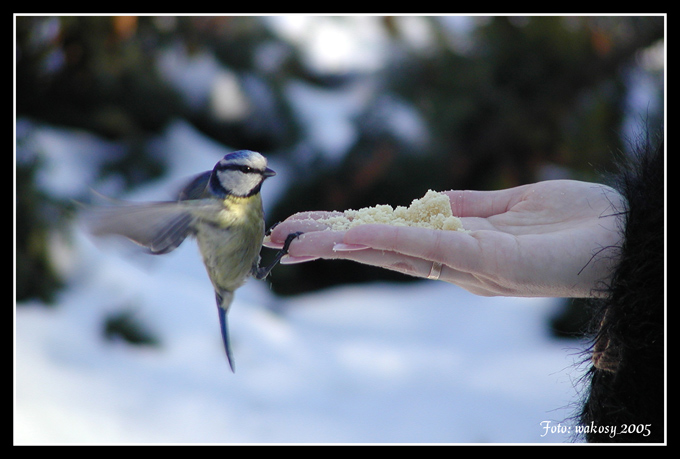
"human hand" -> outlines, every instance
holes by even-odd
[[[553,180],[497,191],[448,191],[453,214],[460,217],[466,232],[374,224],[357,226],[346,231],[332,231],[318,220],[333,214],[328,212],[306,212],[293,215],[275,227],[265,245],[274,248],[280,248],[287,235],[300,230],[305,233],[291,243],[288,254],[281,262],[285,264],[322,259],[348,259],[420,277],[429,277],[435,262],[443,266],[438,279],[460,286],[473,293],[488,296],[529,296],[584,297],[597,296],[599,283],[608,281],[617,263],[622,235],[617,215],[624,210],[624,199],[613,189],[604,185],[568,180]]]

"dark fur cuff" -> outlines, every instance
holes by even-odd
[[[592,366],[587,375],[590,387],[580,415],[580,424],[587,429],[586,440],[590,442],[664,442],[664,378],[664,166],[663,141],[653,148],[648,144],[624,166],[615,185],[627,202],[627,207],[621,214],[621,226],[624,236],[621,251],[621,261],[607,290],[606,298],[597,302],[595,318],[596,330],[592,351]]]

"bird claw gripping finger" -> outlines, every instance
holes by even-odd
[[[254,277],[258,279],[265,279],[272,269],[278,264],[282,257],[288,254],[289,247],[293,240],[299,237],[304,232],[296,232],[288,234],[283,246],[276,255],[272,263],[265,267],[258,267]]]

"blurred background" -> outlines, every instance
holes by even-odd
[[[67,309],[75,284],[105,288],[87,276],[106,265],[107,254],[90,248],[77,230],[77,201],[88,201],[91,188],[120,199],[169,199],[185,177],[209,169],[229,150],[248,149],[264,153],[279,175],[263,185],[268,226],[298,211],[354,209],[378,204],[407,205],[430,189],[499,189],[557,177],[603,182],[619,154],[626,154],[639,136],[664,129],[665,16],[520,17],[450,16],[289,16],[255,17],[93,16],[15,16],[15,283],[17,352],[21,352],[21,323],[41,328],[26,317]],[[423,289],[423,280],[348,262],[320,261],[277,268],[263,289],[243,294],[248,301],[261,301],[283,321],[297,298],[371,285]],[[139,313],[143,300],[100,298],[94,293],[78,299],[94,311],[101,302],[107,304],[89,324],[104,342],[124,342],[126,347],[153,348],[173,340],[153,325],[153,314]],[[540,327],[553,337],[576,336],[584,324],[583,305],[564,300],[542,316]],[[55,436],[46,441],[116,441],[120,437]],[[516,441],[476,432],[465,441]],[[287,437],[261,435],[233,441],[287,441]],[[101,277],[112,279],[133,268],[123,265]],[[32,413],[27,404],[17,403],[17,413]],[[34,416],[20,418],[32,432]],[[19,438],[30,443],[42,437],[27,434]],[[197,288],[212,296],[207,281]],[[462,293],[445,290],[444,299]],[[321,435],[321,441],[346,441]],[[197,277],[205,276],[197,260]],[[273,253],[263,250],[264,263]],[[123,441],[147,441],[123,436]]]

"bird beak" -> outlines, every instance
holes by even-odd
[[[276,172],[273,170],[269,168],[265,168],[265,169],[262,173],[263,177],[268,178],[276,175]]]

